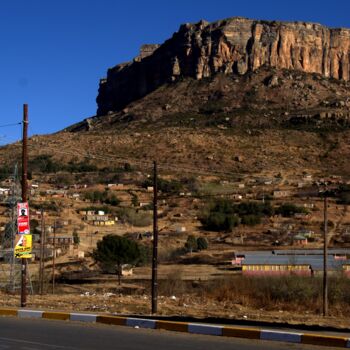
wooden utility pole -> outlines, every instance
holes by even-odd
[[[28,135],[28,105],[24,103],[23,108],[23,122],[22,127],[23,127],[22,150],[22,184],[21,182],[22,188],[22,201],[23,203],[27,202],[27,193],[28,187],[27,183],[28,163],[28,147],[27,143]],[[27,301],[27,266],[26,259],[22,258],[21,261],[21,307],[26,307]]]
[[[157,275],[158,259],[158,216],[157,211],[158,202],[157,204],[158,199],[157,194],[158,194],[157,177],[157,163],[158,162],[154,161],[154,168],[153,191],[153,245],[152,268],[152,302],[151,309],[152,314],[157,314],[157,305],[158,283]]]
[[[53,253],[52,270],[52,294],[54,294],[55,290],[55,266],[56,248],[56,219],[54,222],[53,232],[54,230],[53,245]]]
[[[327,262],[328,262],[327,231],[328,222],[327,213],[327,209],[328,205],[327,194],[325,190],[324,195],[324,250],[323,254],[324,264],[323,285],[323,316],[327,316],[328,314],[328,285],[327,270],[328,266]]]
[[[45,229],[44,212],[42,208],[41,211],[41,230],[40,249],[40,260],[39,279],[39,292],[42,296],[43,294],[43,290],[44,272],[44,253],[45,245],[44,247],[45,241]]]

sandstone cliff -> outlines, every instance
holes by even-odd
[[[350,81],[350,29],[330,29],[318,24],[299,22],[278,22],[258,21],[241,18],[231,18],[212,23],[201,21],[196,24],[184,24],[171,38],[161,45],[146,45],[142,48],[141,53],[134,61],[116,66],[108,71],[107,78],[101,80],[97,100],[98,108],[97,115],[103,115],[111,111],[117,111],[123,108],[131,102],[144,96],[166,83],[176,80],[181,77],[191,77],[198,80],[203,78],[210,77],[218,72],[243,75],[262,66],[303,71],[309,73],[318,73],[326,77]]]

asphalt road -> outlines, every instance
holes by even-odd
[[[232,338],[196,335],[156,330],[138,329],[126,327],[95,324],[88,324],[60,321],[54,321],[38,319],[23,319],[0,317],[0,350],[6,349],[27,350],[88,350],[92,349],[105,350],[111,349],[126,350],[207,350],[227,350],[263,350],[292,349],[311,350],[332,349],[327,347],[319,347],[305,345]]]

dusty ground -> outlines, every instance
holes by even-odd
[[[221,302],[208,301],[188,295],[167,297],[159,296],[158,309],[159,315],[177,316],[212,317],[273,322],[287,322],[292,325],[301,324],[328,326],[342,328],[349,328],[349,322],[348,318],[333,315],[328,317],[305,313],[277,311],[255,310],[230,302],[223,303]],[[150,297],[145,295],[130,295],[126,296],[107,292],[97,294],[93,292],[71,293],[66,293],[62,294],[32,295],[28,296],[28,308],[51,310],[79,311],[108,313],[150,315]],[[0,307],[19,307],[19,295],[11,295],[0,293]],[[205,301],[205,308],[202,306]]]

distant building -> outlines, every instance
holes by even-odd
[[[301,246],[309,244],[308,243],[308,238],[303,235],[299,234],[293,237],[293,245]]]
[[[290,191],[282,190],[275,190],[277,191],[273,191],[273,197],[277,199],[280,198],[284,198],[289,197],[291,196],[291,192]]]
[[[293,250],[274,250],[269,252],[265,251],[245,252],[236,253],[232,263],[238,266],[241,264],[243,275],[258,276],[266,275],[270,276],[289,275],[294,275],[311,276],[323,273],[323,250],[301,249]],[[346,276],[350,277],[350,261],[345,258],[350,253],[350,249],[330,249],[328,253],[328,269],[330,273],[338,273],[343,271]]]
[[[68,246],[73,244],[73,236],[71,235],[56,235],[56,237],[52,236],[51,236],[47,238],[47,242],[50,244],[54,244],[54,241],[56,246]]]

